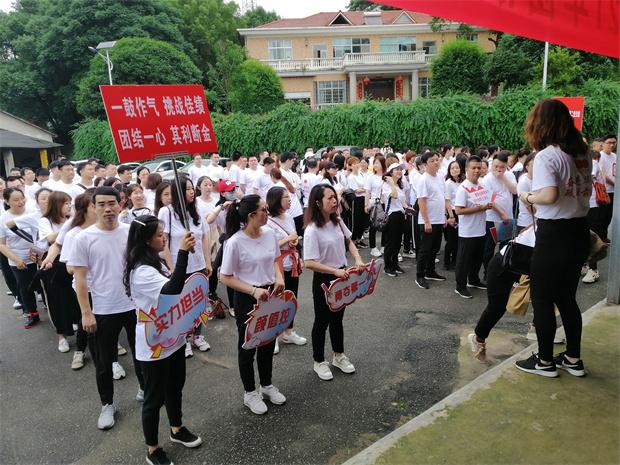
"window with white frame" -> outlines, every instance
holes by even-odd
[[[316,104],[319,108],[328,106],[332,106],[337,104],[346,103],[347,99],[346,90],[346,81],[342,80],[343,81],[321,81],[315,82],[315,90]]]
[[[268,52],[269,60],[288,60],[292,59],[292,44],[291,40],[270,40],[268,43]]]
[[[429,93],[429,82],[428,77],[419,77],[418,80],[418,93],[419,97],[428,97]]]
[[[477,33],[473,33],[471,34],[467,34],[465,35],[465,39],[469,41],[476,42],[478,41],[478,35]]]
[[[334,58],[342,58],[345,54],[350,53],[370,53],[370,38],[334,38],[333,49]]]
[[[380,40],[380,49],[381,53],[397,52],[414,51],[416,50],[416,39],[414,35],[409,37],[382,37]]]
[[[437,52],[436,41],[423,41],[422,44],[422,48],[426,53],[427,54],[436,54]]]

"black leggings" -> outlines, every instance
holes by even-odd
[[[186,365],[184,347],[181,347],[171,355],[161,360],[146,361],[140,361],[144,380],[144,402],[142,408],[142,424],[145,441],[148,446],[158,445],[158,431],[161,406],[165,405],[169,421],[170,427],[182,427],[182,393],[186,376]]]
[[[284,270],[284,278],[285,290],[291,290],[296,297],[298,296],[299,276],[295,277],[292,276],[292,271],[288,271]],[[294,317],[288,328],[291,329],[294,327]]]
[[[484,340],[488,337],[490,332],[502,317],[506,311],[506,307],[514,282],[518,281],[520,276],[510,271],[505,270],[502,266],[502,255],[498,252],[490,261],[488,267],[487,280],[487,305],[481,316],[475,329],[475,332],[479,339]]]
[[[329,285],[330,281],[336,279],[336,275],[313,272],[312,290],[315,316],[312,331],[312,335],[313,357],[316,362],[323,362],[325,359],[324,355],[326,332],[329,327],[332,349],[334,353],[344,353],[344,345],[343,320],[345,308],[337,312],[331,311],[326,301],[324,292],[321,286],[323,284]]]
[[[14,266],[10,266],[16,281],[19,295],[19,300],[22,305],[22,312],[25,314],[36,313],[37,311],[35,292],[31,284],[37,271],[37,265],[32,263],[27,265],[27,269],[21,270]]]
[[[598,207],[599,211],[599,221],[600,233],[597,231],[602,240],[607,240],[608,238],[607,232],[613,216],[614,193],[608,193],[610,198],[610,203],[606,205],[601,205]]]
[[[355,241],[361,240],[363,236],[363,233],[367,226],[367,218],[368,216],[365,212],[365,196],[356,196],[353,204],[352,221],[352,240]]]
[[[405,216],[403,212],[398,211],[389,214],[386,228],[383,234],[386,237],[384,254],[385,266],[386,270],[394,270],[397,265],[398,267],[398,256],[401,246],[405,222]]]
[[[6,256],[0,254],[0,265],[2,272],[4,278],[7,286],[12,295],[19,300],[19,293],[16,279],[9,264]]]
[[[455,226],[447,225],[444,229],[445,248],[444,249],[444,265],[446,266],[455,265],[457,260],[458,246],[458,223],[456,223]],[[455,212],[453,211],[454,218],[458,221],[458,218]]]
[[[246,328],[245,322],[248,318],[248,314],[253,308],[257,301],[250,295],[234,290],[234,304],[236,319],[238,330],[238,362],[240,375],[244,388],[245,392],[251,392],[255,390],[254,359],[254,355],[256,355],[259,378],[261,386],[269,386],[272,382],[272,363],[275,340],[270,343],[256,349],[251,349],[247,350],[241,347],[243,346]]]
[[[47,305],[51,320],[56,330],[56,334],[69,336],[74,335],[73,324],[77,324],[81,319],[81,315],[79,305],[76,294],[72,286],[72,277],[67,271],[65,263],[55,261],[51,269],[43,273],[41,280],[44,288]],[[86,335],[81,335],[83,341]],[[83,351],[84,347],[80,348],[77,349]]]
[[[556,330],[556,319],[554,311],[554,305],[558,307],[566,335],[566,353],[568,357],[580,358],[580,349],[582,326],[581,312],[576,301],[576,292],[580,276],[580,270],[588,255],[589,249],[589,230],[586,218],[551,220],[537,220],[536,240],[531,267],[531,298],[534,311],[534,319],[539,347],[539,357],[544,361],[551,361],[553,357],[553,342]]]

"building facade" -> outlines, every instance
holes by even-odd
[[[251,29],[240,29],[248,56],[270,64],[282,79],[285,99],[293,101],[301,101],[315,108],[322,108],[343,103],[353,103],[365,99],[378,99],[408,101],[428,95],[430,62],[444,44],[457,38],[458,23],[444,24],[441,32],[432,32],[430,16],[403,10],[388,11],[347,11],[319,13],[305,18],[295,19],[282,19]],[[472,33],[465,39],[477,42],[487,51],[492,51],[495,47],[489,39],[493,34],[486,29],[474,28]]]

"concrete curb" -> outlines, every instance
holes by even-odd
[[[523,358],[536,350],[538,343],[534,343],[486,372],[468,384],[464,386],[392,432],[360,452],[341,465],[367,465],[374,464],[381,455],[394,446],[399,439],[413,432],[434,422],[444,409],[457,406],[466,401],[476,392],[488,386],[497,380],[508,368],[512,368],[515,361]],[[602,300],[584,312],[582,317],[584,325],[588,324],[595,315],[607,307],[606,301]],[[558,333],[564,335],[564,328],[558,328]]]

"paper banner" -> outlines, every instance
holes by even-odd
[[[267,301],[259,301],[248,315],[249,317],[245,322],[246,328],[243,348],[247,350],[257,348],[268,344],[277,338],[283,331],[289,327],[297,311],[297,301],[292,291],[286,290],[282,294],[276,295],[271,295]]]
[[[357,271],[357,267],[348,269],[349,278],[341,278],[331,281],[329,287],[324,284],[322,286],[325,293],[326,302],[332,311],[336,312],[351,304],[357,300],[365,296],[373,293],[377,280],[383,264],[383,260],[379,259],[373,259],[370,263],[366,264],[364,269],[361,273]]]
[[[146,341],[152,352],[151,358],[158,359],[161,353],[162,349],[174,346],[180,337],[184,337],[192,332],[197,324],[207,324],[211,306],[208,296],[208,279],[203,273],[194,273],[186,281],[182,292],[177,295],[160,295],[157,308],[152,308],[148,313],[140,309],[138,315],[138,320],[144,323]]]

